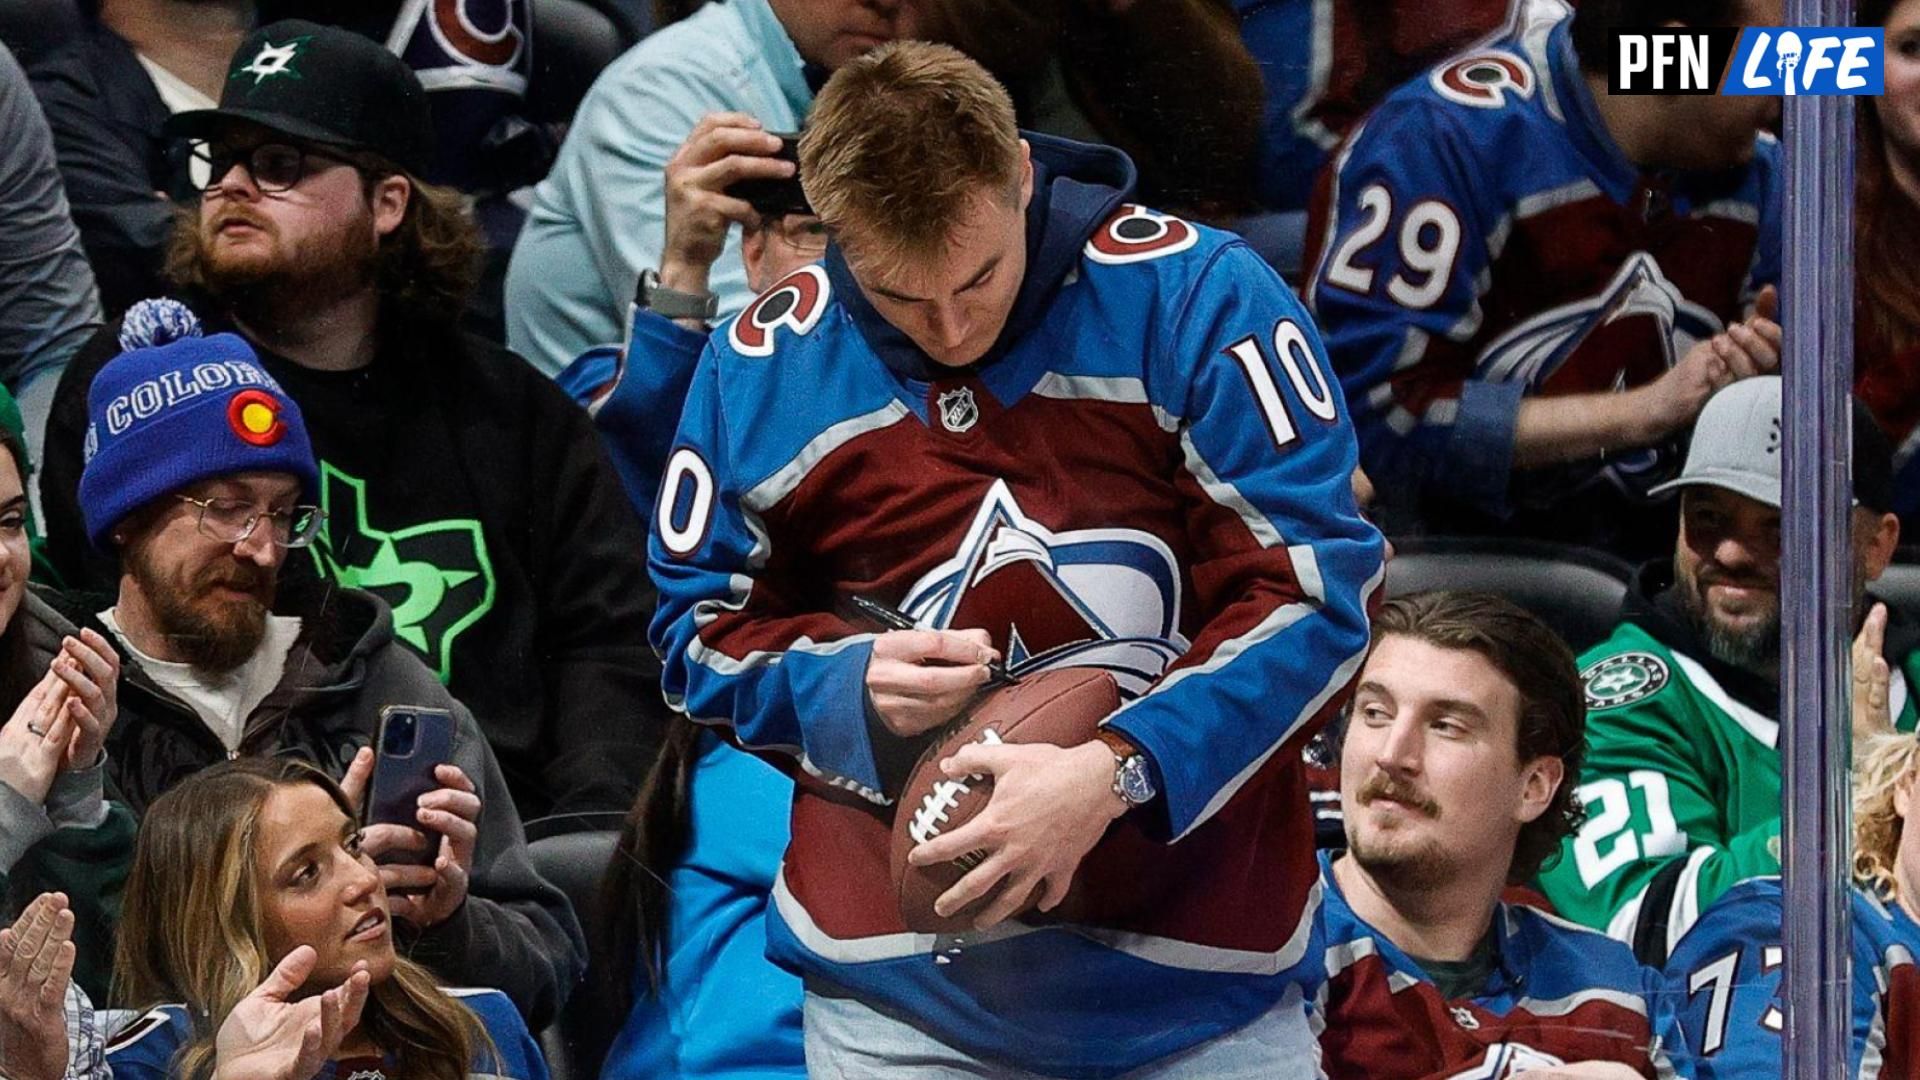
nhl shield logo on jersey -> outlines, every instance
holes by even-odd
[[[1650,653],[1637,651],[1615,655],[1595,663],[1582,674],[1588,710],[1612,708],[1641,700],[1659,691],[1667,685],[1671,677],[1668,665],[1660,658]]]
[[[942,424],[950,433],[963,434],[971,430],[979,420],[979,410],[977,401],[971,388],[963,387],[937,395],[936,405]]]

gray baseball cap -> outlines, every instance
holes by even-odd
[[[1717,486],[1778,509],[1782,501],[1782,379],[1775,374],[1742,379],[1720,389],[1706,404],[1696,422],[1681,476],[1654,487],[1649,494],[1658,495],[1696,485]],[[1883,512],[1892,502],[1891,446],[1864,404],[1853,399],[1853,476],[1855,504]]]

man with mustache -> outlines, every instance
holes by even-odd
[[[1614,635],[1581,657],[1589,722],[1590,762],[1580,793],[1588,820],[1541,884],[1560,912],[1630,944],[1645,963],[1660,964],[1705,907],[1739,880],[1780,873],[1779,643],[1781,383],[1776,375],[1737,382],[1719,391],[1702,410],[1681,476],[1656,490],[1679,490],[1680,533],[1672,560],[1643,566]],[[1920,631],[1869,599],[1866,587],[1886,569],[1899,540],[1899,520],[1892,512],[1891,449],[1868,413],[1855,402],[1852,507],[1855,746],[1875,732],[1915,727],[1913,688],[1920,685]]]
[[[1548,626],[1510,602],[1484,593],[1429,592],[1391,600],[1378,613],[1339,752],[1347,852],[1321,855],[1326,981],[1316,1005],[1323,1069],[1334,1080],[1440,1080],[1459,1077],[1620,1078],[1675,1075],[1669,1048],[1680,1041],[1657,974],[1637,964],[1624,946],[1524,907],[1501,902],[1503,887],[1527,882],[1580,820],[1572,792],[1582,768],[1584,707],[1572,654]]]
[[[90,543],[120,555],[121,573],[111,607],[69,613],[109,635],[125,655],[118,694],[119,718],[106,744],[108,782],[137,816],[170,787],[201,769],[243,755],[295,755],[338,775],[356,799],[366,790],[382,708],[398,704],[450,710],[456,722],[451,761],[433,774],[440,787],[418,798],[418,829],[377,823],[366,830],[368,852],[431,851],[432,864],[382,866],[402,947],[449,983],[501,988],[537,1029],[556,1013],[584,967],[584,944],[565,896],[535,872],[501,768],[468,711],[397,638],[390,609],[370,593],[307,580],[277,585],[283,565],[313,543],[326,516],[314,503],[320,475],[301,410],[237,334],[219,334],[126,351],[101,369],[89,389],[88,458],[79,493]]]

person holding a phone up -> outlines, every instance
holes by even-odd
[[[523,830],[496,760],[470,714],[394,636],[391,612],[371,594],[328,584],[278,586],[279,571],[289,552],[311,542],[324,517],[315,497],[319,476],[300,411],[239,336],[221,334],[132,349],[105,365],[89,391],[88,459],[79,490],[90,541],[123,567],[112,606],[73,615],[104,630],[124,653],[117,722],[107,743],[107,778],[137,815],[183,779],[219,762],[246,756],[297,756],[338,777],[368,821],[367,846],[391,895],[397,945],[444,982],[502,989],[536,1031],[557,1012],[585,964],[581,932],[563,893],[538,875],[528,859]]]

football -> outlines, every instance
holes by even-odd
[[[1073,747],[1093,738],[1100,722],[1121,705],[1117,684],[1107,672],[1090,668],[1064,668],[1037,674],[985,694],[973,708],[946,727],[914,765],[896,808],[891,850],[891,872],[897,887],[901,914],[908,928],[921,933],[960,933],[972,930],[974,915],[994,897],[992,893],[945,919],[935,914],[933,903],[985,855],[977,851],[944,864],[922,867],[910,866],[906,856],[916,846],[968,823],[986,807],[992,794],[992,777],[981,775],[950,779],[939,770],[939,762],[970,743],[1045,743]],[[1040,897],[1030,896],[1021,910],[1028,910]]]

